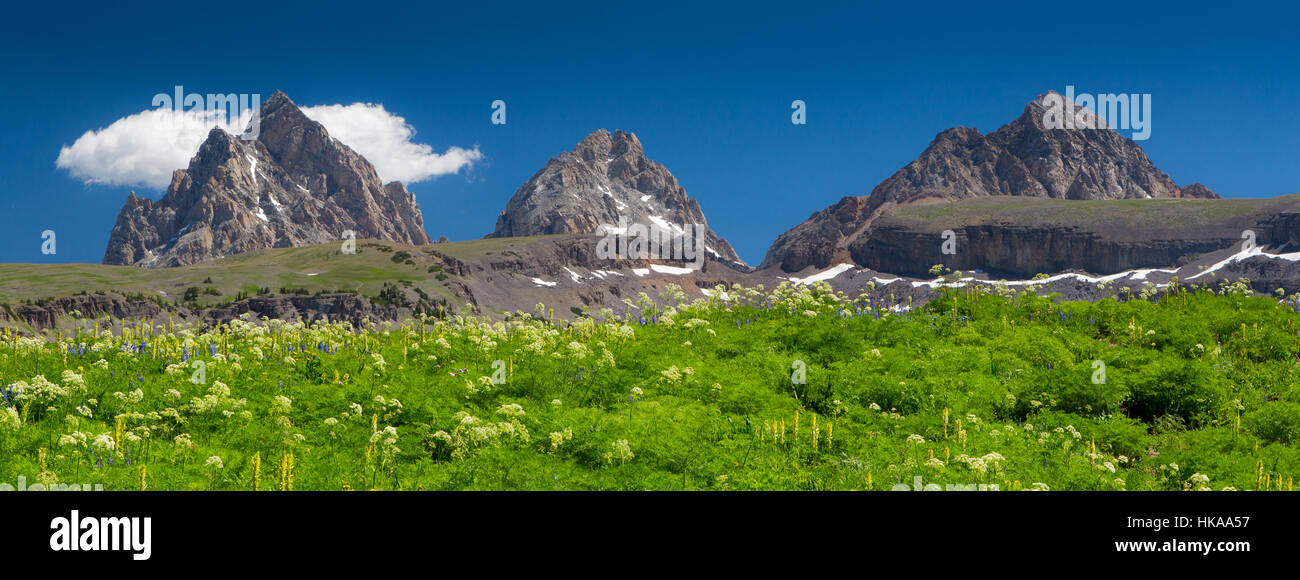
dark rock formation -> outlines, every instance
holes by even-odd
[[[1253,230],[1256,244],[1278,248],[1289,244],[1299,247],[1300,196],[1289,196],[1267,200],[1247,199],[1084,202],[1036,200],[969,199],[941,206],[898,207],[882,212],[867,231],[852,241],[847,249],[853,263],[884,272],[925,277],[933,264],[942,264],[954,270],[984,270],[991,276],[1015,279],[1074,270],[1103,275],[1139,268],[1167,268],[1182,265],[1187,258],[1241,245],[1244,231]],[[944,230],[953,231],[955,253],[943,254]]]
[[[38,332],[66,326],[73,320],[82,320],[86,326],[93,320],[108,319],[113,325],[125,321],[151,320],[156,323],[198,321],[203,324],[226,322],[249,314],[255,320],[262,317],[309,322],[323,320],[348,322],[359,329],[366,320],[373,322],[396,321],[404,312],[396,307],[376,304],[366,297],[358,294],[287,295],[249,298],[215,307],[196,310],[159,301],[133,299],[114,293],[58,297],[35,304],[17,304],[0,309],[0,321],[25,325]]]
[[[283,92],[277,92],[261,106],[259,138],[248,141],[214,127],[186,170],[176,171],[166,194],[157,202],[130,194],[112,231],[103,263],[157,267],[185,265],[257,249],[306,245],[342,239],[346,230],[354,231],[357,237],[424,245],[430,241],[423,227],[423,217],[413,195],[399,182],[382,184],[371,163],[329,135],[323,126],[307,117]]]
[[[18,304],[9,306],[0,311],[0,319],[27,325],[38,331],[57,327],[59,320],[76,314],[78,318],[90,320],[106,317],[116,320],[154,319],[165,313],[165,309],[158,303],[147,300],[130,300],[120,295],[106,293],[58,297],[35,304]]]
[[[925,278],[930,265],[942,264],[952,269],[979,270],[1010,279],[1025,279],[1040,273],[1052,274],[1072,270],[1080,270],[1095,274],[1109,274],[1137,268],[1170,267],[1184,257],[1216,251],[1240,242],[1240,231],[1207,231],[1190,238],[1178,232],[1156,232],[1154,237],[1141,240],[1122,240],[1094,231],[1046,226],[967,226],[954,229],[958,253],[944,256],[940,250],[943,240],[940,234],[912,231],[901,225],[878,221],[869,234],[855,241],[849,250],[855,262],[879,271]]]
[[[203,317],[208,323],[225,322],[250,314],[256,319],[264,317],[271,319],[298,320],[309,323],[321,320],[332,322],[348,322],[355,328],[363,328],[366,322],[396,321],[400,313],[399,308],[374,304],[370,299],[357,294],[324,294],[308,296],[298,296],[254,297],[225,306],[206,310]]]

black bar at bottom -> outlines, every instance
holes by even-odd
[[[1017,562],[1157,563],[1177,566],[1281,560],[1294,553],[1298,495],[1282,493],[894,492],[854,493],[538,493],[265,492],[193,493],[0,492],[6,559],[66,566],[193,566],[204,561],[256,555],[259,561],[295,568],[332,567],[337,562],[431,565],[443,558],[477,558],[497,571],[518,567],[531,573],[574,566],[574,557],[586,565],[671,567],[683,558],[739,569],[804,562],[814,567],[827,558],[927,560],[935,558],[1010,558]],[[105,551],[70,550],[72,540],[56,537],[60,527],[70,528],[74,509],[84,535],[87,526],[121,529],[122,519],[101,527],[104,518],[127,518],[141,530],[149,517],[148,559],[130,547]],[[104,537],[77,538],[102,547]]]

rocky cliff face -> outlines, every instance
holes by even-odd
[[[602,129],[588,135],[572,150],[556,157],[518,189],[498,218],[495,230],[486,237],[506,237],[569,233],[578,234],[597,233],[603,225],[618,226],[620,216],[628,223],[672,229],[690,224],[708,225],[698,203],[687,195],[685,190],[665,167],[647,158],[637,137],[632,133],[616,131],[612,134]],[[709,228],[706,235],[706,247],[714,258],[738,264],[743,264],[729,243]]]
[[[871,228],[849,244],[847,250],[853,263],[884,272],[925,277],[933,264],[942,264],[953,270],[983,270],[993,278],[1024,279],[1036,274],[1080,270],[1100,276],[1140,268],[1171,268],[1219,250],[1241,247],[1246,230],[1254,232],[1255,244],[1276,249],[1300,247],[1296,226],[1300,226],[1300,195],[1266,199],[1192,200],[1080,202],[1063,200],[987,198],[956,201],[940,206],[897,206],[881,213],[873,222]],[[944,230],[952,230],[952,253],[944,254]]]
[[[1164,268],[1176,265],[1182,258],[1213,252],[1240,243],[1240,230],[1205,231],[1191,238],[1176,232],[1155,232],[1151,238],[1140,240],[1117,239],[1096,231],[1033,225],[978,225],[958,227],[954,230],[956,244],[960,251],[951,255],[943,255],[940,250],[943,239],[939,233],[926,233],[883,219],[876,223],[869,234],[855,241],[848,249],[854,262],[879,271],[909,276],[926,277],[930,265],[942,264],[954,270],[983,270],[995,278],[1026,279],[1040,273],[1054,274],[1075,269],[1101,275],[1142,268]]]
[[[27,325],[38,331],[55,328],[60,320],[75,314],[80,319],[91,320],[107,317],[117,320],[155,319],[164,314],[165,310],[159,303],[145,300],[130,300],[118,294],[95,294],[57,297],[39,304],[19,304],[5,307],[0,313],[0,321],[11,322]]]
[[[787,272],[797,272],[811,266],[823,268],[836,264],[852,261],[847,244],[857,239],[858,235],[867,229],[872,215],[867,196],[859,197],[845,197],[835,204],[814,214],[805,221],[780,235],[769,249],[759,269],[778,267]]]
[[[317,321],[348,322],[355,328],[364,328],[366,322],[397,321],[401,313],[397,307],[376,304],[364,296],[353,294],[327,294],[311,296],[293,296],[255,297],[203,312],[203,319],[209,323],[226,322],[251,314],[255,320],[264,317],[271,319],[298,320],[311,324]]]
[[[259,138],[247,141],[213,128],[186,170],[177,170],[165,195],[157,201],[129,195],[112,231],[103,264],[161,267],[184,265],[258,249],[304,245],[342,239],[348,229],[357,236],[413,244],[430,243],[415,197],[399,182],[382,184],[371,163],[331,136],[322,125],[306,117],[286,95],[278,91],[262,105]]]
[[[1292,250],[1300,250],[1300,203],[1288,210],[1281,210],[1276,213],[1265,224],[1272,244],[1286,244]]]
[[[124,321],[152,320],[159,324],[169,322],[215,325],[250,315],[253,321],[263,318],[287,320],[347,322],[360,329],[368,322],[398,321],[404,313],[394,306],[375,303],[365,296],[354,294],[331,294],[254,297],[216,307],[197,310],[156,301],[131,299],[115,293],[100,294],[57,297],[39,304],[19,304],[0,309],[0,321],[28,326],[33,331],[40,332],[68,325],[70,321],[110,320],[113,325]]]
[[[989,196],[1016,196],[1076,200],[1104,200],[1166,198],[1218,198],[1216,194],[1198,183],[1181,189],[1149,160],[1139,145],[1100,123],[1097,129],[1050,129],[1044,124],[1051,92],[1026,105],[1020,117],[987,136],[972,128],[961,127],[942,131],[918,158],[875,187],[868,197],[847,197],[780,236],[769,250],[760,268],[778,266],[791,273],[811,265],[822,267],[852,258],[848,247],[869,228],[881,211],[900,204],[935,203]],[[1085,117],[1091,112],[1074,107],[1070,113]]]

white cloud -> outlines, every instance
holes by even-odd
[[[415,131],[403,118],[386,111],[381,104],[354,103],[350,105],[327,105],[301,108],[308,117],[324,125],[331,135],[349,146],[371,162],[383,181],[398,181],[412,183],[456,172],[482,159],[482,153],[476,148],[468,149],[452,146],[441,154],[434,152],[431,146],[413,142]]]
[[[87,183],[117,186],[141,186],[160,190],[168,187],[173,170],[185,168],[213,126],[220,126],[232,134],[242,132],[249,119],[249,112],[234,123],[226,124],[214,112],[150,109],[118,120],[103,129],[87,131],[70,146],[62,146],[55,165],[69,172],[71,176]],[[451,147],[439,155],[428,145],[412,142],[415,131],[403,118],[387,112],[382,105],[357,103],[349,106],[331,105],[302,108],[305,114],[324,125],[331,135],[355,150],[370,161],[383,181],[417,182],[456,172],[482,159],[480,150]]]
[[[241,132],[251,115],[251,111],[232,126],[221,122],[214,111],[178,111],[160,108],[147,110],[118,120],[105,128],[86,132],[71,145],[62,147],[56,162],[58,168],[68,170],[73,177],[89,183],[119,186],[142,186],[163,190],[169,185],[173,170],[185,168],[213,126],[220,126],[232,133]]]

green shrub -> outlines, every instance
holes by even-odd
[[[1263,440],[1291,445],[1300,442],[1300,404],[1283,401],[1274,401],[1265,403],[1257,410],[1244,417],[1244,424],[1250,431]]]
[[[1212,409],[1218,408],[1224,393],[1219,381],[1202,362],[1164,358],[1153,362],[1139,372],[1129,382],[1130,395],[1125,405],[1130,416],[1150,422],[1163,415],[1176,416],[1188,423],[1196,423],[1211,419],[1206,414]]]

